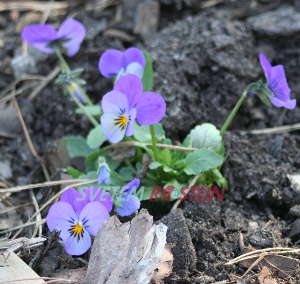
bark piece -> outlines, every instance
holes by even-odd
[[[149,283],[155,270],[159,263],[166,243],[166,237],[167,227],[163,224],[153,225],[153,218],[146,210],[142,210],[131,222],[121,223],[116,216],[111,217],[102,227],[97,235],[93,244],[86,277],[83,283],[96,284],[104,283],[109,284],[144,284]]]
[[[46,283],[43,279],[38,276],[27,264],[14,253],[12,252],[9,257],[8,261],[8,265],[5,260],[0,258],[1,259],[0,266],[0,281],[6,281],[18,279],[25,279],[22,281],[11,282],[9,283],[28,284],[39,284]]]

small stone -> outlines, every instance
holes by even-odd
[[[11,165],[9,160],[4,160],[0,161],[0,177],[1,175],[4,179],[8,179],[12,178],[12,172]]]
[[[28,75],[29,74],[33,74],[37,73],[37,68],[35,64],[35,62],[31,56],[18,55],[12,59],[11,64],[14,74],[17,79],[22,78]]]
[[[156,1],[148,1],[144,3],[141,3],[138,7],[136,17],[134,32],[143,36],[144,37],[146,37],[153,34],[157,32],[158,25],[159,21],[160,11],[160,6],[158,2]]]
[[[273,237],[272,232],[268,231],[260,230],[258,230],[253,233],[245,237],[245,243],[248,242],[254,247],[258,249],[268,248],[269,247],[273,247],[274,240]]]
[[[289,214],[296,217],[300,217],[300,205],[294,205],[294,206],[290,208]]]
[[[278,9],[260,14],[255,16],[249,17],[247,21],[250,25],[254,31],[262,35],[269,36],[281,36],[288,37],[299,34],[300,30],[300,12],[296,11],[294,7],[287,5],[281,5]]]
[[[300,174],[287,174],[287,176],[291,184],[291,188],[297,193],[300,193]]]
[[[297,219],[292,223],[290,231],[288,235],[293,241],[298,241],[300,238],[300,218]]]

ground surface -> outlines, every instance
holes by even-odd
[[[69,9],[58,15],[50,13],[49,22],[58,23],[64,19],[66,13],[82,21],[88,30],[87,38],[78,54],[69,62],[72,68],[82,66],[85,70],[83,76],[87,83],[86,89],[94,102],[100,102],[101,98],[111,87],[111,82],[100,75],[97,64],[100,56],[107,48],[123,49],[130,46],[136,46],[148,51],[154,63],[155,81],[154,90],[163,95],[167,102],[167,117],[162,121],[169,136],[175,141],[181,141],[194,125],[209,121],[220,127],[245,87],[251,82],[264,77],[258,59],[259,52],[264,52],[274,64],[284,64],[292,96],[300,100],[300,45],[299,41],[300,25],[299,1],[226,1],[215,6],[212,1],[165,0],[157,1],[92,1],[68,1]],[[299,247],[300,233],[300,191],[291,177],[299,172],[300,162],[300,140],[299,131],[274,135],[249,135],[250,130],[296,123],[300,121],[299,107],[292,111],[265,107],[257,98],[249,98],[244,104],[225,137],[227,160],[222,171],[231,184],[222,202],[206,202],[184,201],[179,210],[165,216],[160,220],[168,226],[168,242],[176,243],[176,247],[172,249],[174,256],[174,270],[166,283],[234,283],[253,263],[245,262],[226,267],[225,263],[238,256],[249,245],[254,249],[277,247]],[[59,87],[50,82],[36,97],[32,96],[33,87],[23,91],[17,98],[34,146],[39,155],[46,158],[59,151],[54,141],[68,134],[87,135],[90,125],[86,119],[74,113],[74,105],[71,100],[63,95]],[[0,73],[0,100],[9,96],[11,91],[3,93],[15,79],[32,74],[47,76],[58,64],[54,56],[40,55],[29,47],[32,63],[24,63],[22,56],[22,43],[19,35],[20,27],[28,22],[40,20],[41,15],[32,11],[22,12],[8,10],[0,13]],[[1,185],[18,185],[43,182],[44,178],[38,160],[32,156],[17,117],[8,107],[11,101],[0,104],[0,167]],[[282,266],[286,258],[263,261],[244,277],[245,283],[300,283],[300,273],[297,261],[291,263],[287,269]],[[30,264],[40,275],[50,276],[64,268],[77,268],[84,265],[84,260],[69,257],[55,239],[39,260]],[[21,224],[34,212],[30,206],[23,209],[0,215],[0,230]],[[271,261],[272,282],[258,281],[259,271]],[[29,191],[13,195],[10,200],[15,206],[26,203],[30,198]],[[37,200],[42,204],[57,188],[49,188],[46,196],[43,190],[37,193]],[[35,81],[27,80],[16,85],[16,89],[26,88]],[[29,237],[32,233],[30,228],[22,231],[21,235]],[[2,211],[12,205],[0,203]],[[25,260],[31,263],[33,255],[26,255]],[[291,254],[290,258],[299,260],[299,254]],[[49,237],[46,227],[43,233]],[[53,179],[58,175],[53,171]],[[209,2],[213,7],[207,9]]]

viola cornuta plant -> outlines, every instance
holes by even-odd
[[[71,96],[77,106],[76,113],[85,115],[93,125],[87,137],[69,135],[64,138],[70,157],[85,157],[85,172],[68,166],[67,173],[75,179],[91,180],[90,187],[69,188],[62,195],[60,201],[51,206],[46,219],[49,231],[58,230],[69,254],[80,255],[84,253],[91,247],[92,239],[112,213],[121,216],[129,216],[139,210],[143,201],[151,200],[154,188],[163,188],[155,195],[156,206],[167,206],[166,201],[176,201],[189,191],[189,185],[209,186],[214,185],[228,188],[228,183],[220,171],[225,159],[225,150],[222,137],[245,99],[250,96],[258,96],[266,106],[282,107],[292,110],[296,105],[296,100],[290,98],[290,92],[282,65],[272,66],[264,54],[260,54],[259,59],[267,81],[252,82],[248,85],[220,130],[210,123],[203,123],[194,127],[181,143],[174,145],[166,135],[161,122],[166,114],[167,109],[163,94],[154,92],[152,63],[149,54],[135,47],[131,47],[124,51],[111,49],[104,52],[100,57],[98,65],[99,71],[104,77],[112,79],[111,91],[103,95],[102,102],[93,103],[84,90],[85,81],[80,78],[83,68],[71,70],[64,56],[73,57],[79,50],[86,33],[83,24],[71,18],[64,21],[57,31],[51,24],[26,26],[22,32],[22,39],[43,53],[56,54],[61,66],[61,73],[55,82],[61,85],[65,93]],[[111,150],[121,148],[118,153]],[[128,149],[134,148],[133,154]],[[181,188],[188,188],[182,193]]]

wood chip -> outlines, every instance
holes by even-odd
[[[37,274],[21,259],[14,253],[10,253],[9,261],[9,265],[7,265],[3,259],[3,262],[0,256],[0,283],[4,283],[9,284],[9,283],[18,284],[38,284],[47,283],[42,279],[40,278],[38,274]],[[21,280],[22,278],[22,281],[18,281],[16,280]]]
[[[166,242],[166,237],[167,227],[163,224],[153,225],[153,219],[146,210],[142,209],[140,213],[130,222],[122,224],[116,216],[114,216],[107,220],[99,231],[93,244],[86,277],[83,283],[96,284],[104,283],[109,284],[144,284],[149,283],[161,259]]]

